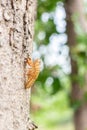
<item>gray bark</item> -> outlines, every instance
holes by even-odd
[[[30,123],[29,125],[29,116],[30,106],[29,102],[30,98],[30,89],[25,90],[25,80],[26,66],[24,62],[25,58],[26,58],[30,55],[31,57],[32,49],[33,36],[34,24],[34,20],[36,4],[36,0],[1,0],[0,3],[0,129],[3,130],[27,130],[32,129],[32,127]]]

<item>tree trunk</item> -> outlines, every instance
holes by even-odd
[[[32,50],[33,32],[35,11],[36,5],[36,0],[1,0],[0,3],[0,129],[3,130],[30,130],[34,129],[32,124],[31,126],[30,121],[30,114],[29,116],[30,106],[29,102],[30,98],[30,89],[25,90],[25,77],[26,65],[24,62],[25,58],[26,58],[30,55],[31,57]]]
[[[76,44],[76,34],[74,30],[74,25],[72,20],[72,16],[75,12],[78,13],[79,13],[79,20],[81,21],[79,21],[84,31],[86,32],[86,30],[84,28],[86,27],[83,27],[87,25],[85,24],[86,25],[82,25],[83,22],[86,23],[85,21],[86,20],[81,20],[81,16],[85,19],[85,17],[81,15],[84,13],[81,11],[83,11],[81,3],[82,3],[82,0],[81,1],[77,0],[66,0],[65,5],[66,12],[67,16],[67,27],[68,41],[71,51],[73,47],[74,48]],[[82,107],[80,107],[75,111],[74,116],[75,130],[86,130],[87,128],[87,104],[85,103],[80,106]],[[82,87],[81,89],[77,81],[76,80],[72,80],[72,88],[71,97],[72,102],[79,101],[79,100],[81,101],[83,97],[84,91]],[[71,64],[72,70],[71,77],[75,77],[78,76],[78,72],[77,61],[73,58],[73,54],[71,54]]]

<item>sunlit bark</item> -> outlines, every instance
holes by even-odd
[[[35,9],[36,5],[36,0],[10,0],[1,0],[0,3],[0,129],[3,130],[28,130],[32,127],[30,123],[29,122],[29,116],[30,107],[29,109],[30,104],[29,103],[30,93],[30,89],[25,90],[24,82],[25,80],[25,75],[24,77],[25,70],[25,66],[24,59],[30,55],[31,55],[32,51],[33,32],[34,22]]]

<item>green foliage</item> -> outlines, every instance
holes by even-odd
[[[56,33],[54,34],[58,34],[57,29],[56,31],[56,26],[54,22],[54,12],[58,3],[59,2],[63,2],[63,0],[56,0],[52,1],[48,0],[40,0],[38,1],[37,14],[37,18],[35,24],[35,38],[34,38],[37,45],[38,50],[42,44],[43,46],[43,44],[46,45],[46,48],[49,44],[49,40],[52,35],[52,34]],[[60,77],[58,75],[58,71],[60,70],[62,71],[61,67],[59,67],[59,66],[55,64],[54,66],[46,66],[45,63],[44,63],[44,67],[40,74],[38,78],[39,82],[39,85],[41,81],[41,84],[42,88],[46,91],[50,93],[48,94],[56,94],[59,90],[63,89],[62,82],[61,84]],[[42,19],[42,15],[45,13],[46,13],[50,16],[49,17],[47,21],[43,21]],[[53,82],[51,82],[53,83],[49,85],[47,84],[46,83],[49,77],[52,77]],[[43,59],[43,63],[44,61],[44,56],[46,55],[41,55],[41,58]],[[57,74],[54,73],[56,72]]]
[[[86,66],[87,62],[87,35],[83,30],[78,20],[79,18],[79,14],[74,14],[73,18],[74,26],[75,24],[75,29],[77,36],[76,35],[77,41],[77,43],[73,50],[73,54],[71,54],[75,57],[74,61],[75,59],[78,65],[78,70],[80,77],[83,76],[84,77],[85,72],[87,69],[87,64]]]
[[[75,112],[77,110],[82,106],[83,102],[80,100],[76,99],[72,101],[71,104],[71,105]]]
[[[49,37],[51,36],[52,32],[56,32],[55,25],[53,24],[53,20],[51,19],[49,19],[48,22],[44,23],[41,21],[37,20],[36,23],[36,34],[40,35],[39,34],[42,32],[43,34],[44,32],[45,38],[41,38],[43,39],[37,37],[37,35],[35,37],[35,42],[39,43],[37,44],[39,45],[43,44],[43,43],[47,45],[49,42]],[[45,29],[45,30],[44,31],[44,29]]]
[[[87,102],[87,90],[84,94],[84,101]]]
[[[50,37],[53,33],[57,33],[55,24],[54,23],[53,13],[54,13],[56,7],[58,2],[62,2],[64,0],[51,0],[53,1],[47,0],[38,0],[38,2],[37,6],[38,4],[37,9],[37,18],[35,24],[35,42],[37,42],[37,45],[44,44],[48,45],[47,44],[49,43],[49,39]],[[46,13],[50,16],[49,17],[48,19],[45,23],[41,18],[44,13]],[[38,38],[38,34],[41,32],[44,32],[45,33],[45,37],[41,40],[42,39]]]
[[[44,95],[44,91],[42,92],[42,89],[39,89],[39,92],[38,94],[40,95],[39,96],[33,95],[32,98],[34,104],[38,104],[36,105],[40,107],[38,109],[35,113],[34,111],[32,112],[34,116],[33,115],[33,119],[37,122],[37,125],[38,123],[40,128],[40,126],[44,128],[45,126],[45,130],[48,129],[49,129],[49,130],[53,128],[53,130],[59,128],[60,123],[62,126],[66,123],[70,123],[72,120],[71,116],[73,113],[72,109],[70,108],[69,107],[69,99],[67,97],[66,92],[62,91],[59,92],[59,94],[57,94],[49,96]],[[39,94],[40,92],[42,93],[40,94],[42,95]],[[43,98],[41,98],[42,96]],[[44,102],[43,100],[44,99]]]
[[[65,1],[63,0],[38,0],[38,5],[37,10],[38,8],[37,13],[37,18],[40,19],[42,13],[47,12],[51,12],[55,10],[56,4],[60,1]]]
[[[62,87],[62,86],[59,79],[58,78],[54,78],[53,84],[53,88],[52,93],[53,94],[57,93]]]
[[[39,82],[40,80],[42,84],[42,88],[43,86],[46,92],[48,87],[50,89],[51,89],[50,93],[48,94],[53,94],[57,93],[61,88],[62,90],[62,85],[60,79],[59,80],[58,75],[56,76],[53,74],[58,71],[58,66],[52,66],[54,67],[49,66],[47,67],[46,68],[45,66],[44,71],[41,72],[38,78],[39,80]],[[48,78],[53,78],[50,80],[53,80],[51,84],[49,83],[52,81],[49,80],[47,85],[46,82]]]
[[[74,74],[73,79],[75,79],[77,83],[78,83],[80,87],[84,88],[85,82],[85,76],[87,69],[87,35],[82,28],[78,20],[79,20],[79,14],[75,13],[72,18],[73,19],[74,27],[75,25],[75,30],[77,35],[76,36],[77,44],[73,47],[71,51],[72,53],[72,57],[75,62],[76,60],[77,66],[77,73],[78,71],[77,75],[75,75]]]
[[[55,64],[54,66],[47,66],[45,62],[44,63],[46,55],[45,54],[41,55],[40,55],[43,61],[43,68],[39,76],[35,86],[37,87],[33,96],[33,99],[34,103],[38,103],[39,106],[40,104],[40,110],[35,113],[33,118],[40,124],[42,124],[44,123],[45,129],[44,127],[45,130],[49,128],[50,130],[53,129],[58,129],[58,124],[62,122],[63,123],[73,119],[70,117],[73,115],[73,111],[74,110],[77,110],[83,103],[87,101],[87,92],[85,92],[83,97],[81,100],[77,100],[71,101],[71,106],[70,108],[70,101],[71,97],[70,94],[71,90],[71,86],[73,79],[83,90],[84,88],[85,79],[84,76],[87,70],[87,37],[84,33],[79,24],[78,18],[78,14],[76,14],[72,17],[75,27],[75,28],[77,35],[77,44],[73,48],[71,51],[72,55],[72,58],[76,61],[77,65],[77,75],[74,75],[72,76],[63,72],[61,65],[59,66]],[[35,43],[37,44],[37,48],[39,51],[40,46],[44,44],[46,48],[47,47],[48,47],[50,43],[50,38],[55,32],[55,34],[59,34],[60,33],[56,30],[56,26],[54,22],[54,12],[58,3],[63,1],[64,3],[64,0],[38,0],[37,14],[37,18],[35,24]],[[48,18],[44,21],[43,18],[45,12]],[[71,107],[72,107],[74,109],[72,110]],[[56,128],[53,127],[56,126]]]

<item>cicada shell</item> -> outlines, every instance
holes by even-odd
[[[31,87],[31,85],[32,87],[37,78],[40,72],[40,60],[38,59],[34,61],[30,58],[28,58],[26,62],[29,66],[30,67],[27,73],[27,81],[25,87],[26,89]]]

